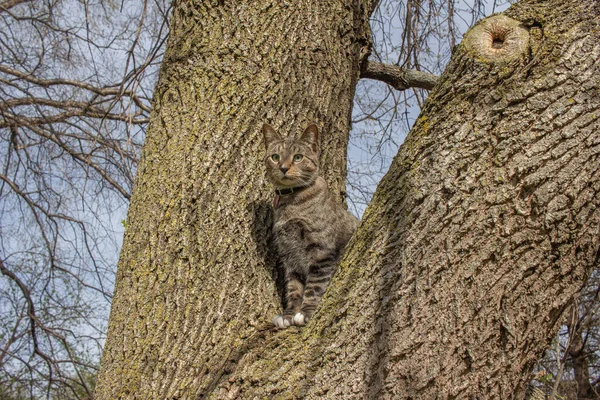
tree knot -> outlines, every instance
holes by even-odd
[[[504,62],[521,57],[527,50],[529,43],[529,33],[527,28],[518,21],[503,15],[496,15],[483,20],[465,34],[463,44],[468,52],[474,52],[476,56],[490,62]]]

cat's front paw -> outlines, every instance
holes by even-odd
[[[292,320],[292,324],[296,326],[304,326],[308,321],[308,316],[300,312],[294,315]]]
[[[272,321],[275,326],[280,329],[284,329],[292,325],[292,317],[288,315],[276,315],[273,319]]]

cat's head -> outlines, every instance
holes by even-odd
[[[268,124],[263,124],[263,130],[264,140],[266,151],[265,163],[267,168],[267,175],[274,185],[278,188],[289,188],[294,187],[309,186],[317,179],[319,167],[318,127],[314,124],[310,124],[301,135],[296,135],[293,134],[287,137],[283,137],[278,134],[273,127]]]

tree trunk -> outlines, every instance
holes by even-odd
[[[347,8],[324,1],[310,5],[233,6],[175,5],[171,44],[155,97],[155,108],[130,210],[109,331],[96,398],[280,398],[374,398],[459,398],[506,399],[523,397],[530,370],[556,332],[566,307],[600,257],[600,58],[599,6],[595,0],[528,1],[517,3],[503,16],[488,17],[465,36],[379,187],[314,318],[306,327],[276,331],[259,328],[280,307],[270,271],[274,260],[267,250],[269,189],[264,186],[258,125],[267,119],[289,130],[313,118],[325,126],[325,171],[333,190],[343,191],[344,152],[351,98],[365,42],[367,12],[357,4]]]
[[[154,97],[153,110],[128,216],[126,233],[120,258],[106,344],[95,399],[137,398],[142,399],[198,398],[210,392],[230,367],[230,360],[256,331],[257,327],[280,311],[281,303],[275,284],[275,261],[269,245],[273,188],[266,184],[261,124],[271,122],[282,134],[303,129],[314,120],[322,131],[321,167],[331,189],[342,199],[345,193],[346,151],[352,102],[361,64],[367,57],[370,41],[368,19],[372,5],[361,1],[265,2],[178,1],[174,5],[169,42]]]

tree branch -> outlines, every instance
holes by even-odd
[[[372,61],[368,61],[360,74],[360,78],[372,79],[381,81],[386,83],[398,90],[405,90],[409,88],[419,88],[428,90],[432,89],[438,80],[438,76],[425,72],[404,69],[397,66]]]
[[[84,89],[101,96],[128,96],[135,102],[138,107],[147,112],[150,112],[150,107],[143,103],[142,99],[133,91],[120,89],[119,86],[123,85],[122,83],[110,86],[102,87],[96,87],[88,83],[72,80],[59,78],[55,79],[42,79],[30,74],[2,65],[0,65],[0,72],[8,74],[24,80],[33,84],[47,88],[56,85],[65,85]]]
[[[11,8],[19,4],[30,1],[32,0],[6,0],[0,2],[0,12],[9,10]]]

